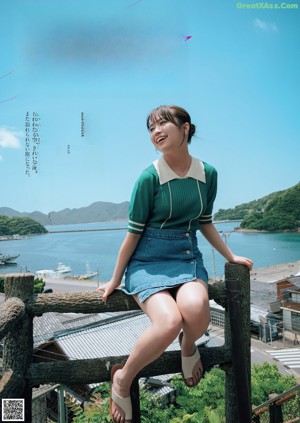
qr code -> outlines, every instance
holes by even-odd
[[[24,422],[24,399],[2,399],[2,422],[20,422]]]

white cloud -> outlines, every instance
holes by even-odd
[[[0,147],[5,148],[19,148],[21,147],[21,143],[19,139],[20,136],[22,136],[22,132],[20,132],[9,130],[3,127],[1,128],[0,126]]]
[[[278,29],[276,25],[277,24],[272,23],[268,23],[257,18],[256,18],[254,22],[254,25],[258,28],[264,31],[278,32]]]

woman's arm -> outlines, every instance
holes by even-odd
[[[102,298],[105,302],[108,296],[121,284],[121,281],[128,263],[130,259],[136,248],[141,236],[127,231],[127,233],[119,251],[115,267],[112,277],[110,281],[97,289],[104,292]]]
[[[251,271],[253,264],[252,260],[245,257],[241,257],[234,254],[228,247],[224,242],[212,222],[208,224],[200,225],[200,231],[203,235],[214,248],[229,262],[233,263],[246,265]]]

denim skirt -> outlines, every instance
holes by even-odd
[[[180,230],[171,230],[146,228],[128,264],[125,274],[125,286],[123,290],[130,295],[138,294],[139,301],[143,302],[150,296],[159,291],[173,288],[187,282],[193,281],[197,278],[202,280],[208,283],[208,275],[203,263],[202,254],[199,250],[197,241],[196,232],[184,232]]]

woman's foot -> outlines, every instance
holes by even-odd
[[[194,343],[190,344],[184,341],[186,340],[182,331],[179,336],[179,343],[181,347],[182,363],[182,373],[185,383],[189,387],[193,387],[197,385],[203,376],[203,366],[201,360],[200,355],[196,346]]]
[[[112,367],[111,376],[111,381],[112,385],[111,389],[110,408],[110,414],[112,419],[114,423],[132,423],[132,407],[130,395],[130,387],[124,385],[122,378],[122,365],[118,364]]]

